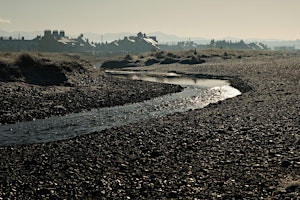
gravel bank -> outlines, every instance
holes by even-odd
[[[187,66],[178,64],[162,66],[152,66],[144,69],[151,70],[179,71],[186,73],[208,74],[219,76],[235,77],[247,83],[252,88],[240,96],[197,110],[156,119],[79,137],[66,141],[32,145],[4,147],[0,148],[0,196],[4,199],[9,198],[62,199],[66,198],[79,199],[187,199],[297,199],[300,193],[300,71],[300,57],[295,55],[287,56],[276,55],[268,56],[262,55],[239,59],[213,60],[200,65]]]
[[[147,83],[139,81],[133,81],[109,77],[105,76],[104,71],[95,70],[92,65],[76,56],[51,55],[39,55],[39,56],[23,54],[17,55],[12,54],[4,55],[0,54],[0,75],[4,74],[7,76],[0,76],[0,125],[25,121],[31,121],[39,118],[46,118],[52,116],[65,115],[72,112],[78,112],[95,108],[104,107],[108,107],[130,103],[140,102],[155,97],[175,92],[179,92],[183,89],[179,86],[154,83]],[[1,62],[6,56],[8,61],[6,63]],[[59,76],[63,77],[60,81]],[[51,80],[59,80],[54,82]]]

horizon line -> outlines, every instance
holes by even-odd
[[[295,39],[289,39],[269,38],[255,38],[247,37],[243,38],[235,36],[227,36],[219,37],[213,38],[215,37],[208,38],[201,36],[189,36],[191,37],[186,36],[182,36],[172,33],[167,33],[160,31],[152,31],[148,33],[140,31],[140,32],[148,34],[155,33],[159,33],[167,35],[172,35],[179,38],[189,40],[187,39],[201,40],[231,40],[231,39],[236,41],[237,40],[254,40],[265,41],[263,40],[272,41],[298,41],[300,40],[299,38]],[[92,34],[99,35],[101,38],[101,35],[112,34],[122,34],[124,33],[135,34],[135,32],[126,31],[114,32],[110,32],[100,33],[89,31],[77,33],[70,32],[70,33],[64,30],[58,29],[51,29],[47,28],[43,30],[24,31],[20,30],[14,31],[9,31],[1,29],[0,30],[1,31],[8,33],[19,34],[23,32],[24,33],[28,33],[28,34],[36,32],[39,32],[44,33],[45,30],[49,30],[53,31],[54,30],[65,31],[66,34],[71,36],[83,34]]]

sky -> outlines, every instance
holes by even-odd
[[[140,32],[148,33],[157,31],[184,37],[198,37],[220,39],[226,37],[232,37],[244,39],[254,38],[259,39],[274,39],[291,40],[300,39],[300,0],[23,0],[0,0],[0,29],[8,32],[19,31],[39,31],[47,29],[56,30],[65,30],[66,34],[77,34],[88,32],[103,34],[107,33],[130,32]]]

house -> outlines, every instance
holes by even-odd
[[[91,52],[95,51],[95,44],[90,43],[88,39],[84,38],[83,34],[76,38],[70,38],[66,36],[64,31],[53,30],[53,31],[49,30],[45,30],[43,36],[38,36],[32,40],[25,40],[23,36],[21,39],[14,39],[11,37],[6,38],[4,37],[0,37],[0,51],[31,51],[52,52]]]
[[[0,51],[29,51],[52,52],[74,52],[78,53],[91,52],[102,52],[112,54],[140,53],[145,52],[150,52],[159,50],[158,42],[155,36],[148,37],[147,35],[140,32],[135,36],[124,37],[124,40],[116,40],[110,43],[95,43],[91,42],[81,34],[76,38],[70,38],[65,35],[65,31],[52,30],[45,30],[43,36],[38,36],[31,40],[25,40],[23,36],[21,39],[14,39],[11,37],[7,38],[1,37],[0,40]]]
[[[135,36],[132,36],[126,37],[125,36],[123,40],[116,40],[110,43],[106,44],[99,44],[96,46],[96,50],[99,51],[108,51],[113,54],[118,54],[137,53],[148,52],[157,51],[159,50],[158,43],[155,36],[148,37],[147,35],[140,32]]]
[[[45,30],[44,32],[44,36],[39,39],[39,51],[60,52],[81,52],[94,51],[95,45],[91,44],[88,39],[84,38],[82,33],[78,38],[70,38],[66,36],[64,31],[57,32],[59,31],[55,30],[52,33],[51,30]]]
[[[11,37],[5,38],[7,37],[0,37],[0,51],[33,51],[37,50],[38,46],[37,40],[25,40],[25,38],[23,37],[20,39],[14,39]]]

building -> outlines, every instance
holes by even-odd
[[[36,51],[38,47],[38,43],[37,40],[25,40],[25,38],[23,37],[20,39],[14,39],[11,37],[6,38],[4,37],[0,37],[0,51]]]
[[[44,32],[44,36],[40,38],[38,48],[39,51],[56,52],[84,52],[95,51],[95,45],[91,44],[88,39],[84,38],[82,33],[78,38],[70,38],[66,36],[64,31],[60,31],[54,30],[51,33],[51,30],[45,30]]]
[[[105,52],[109,52],[112,54],[125,54],[132,53],[136,54],[144,52],[148,52],[157,51],[161,48],[158,47],[158,42],[155,36],[147,37],[147,35],[140,32],[135,36],[132,36],[126,37],[125,36],[123,40],[116,40],[110,43],[106,44],[99,44],[96,46],[96,50],[99,51]]]
[[[23,37],[20,39],[14,39],[11,37],[6,38],[4,37],[0,37],[0,51],[31,51],[52,52],[90,52],[95,51],[95,45],[91,44],[88,39],[84,38],[82,33],[78,38],[70,38],[65,35],[65,31],[52,30],[45,30],[43,36],[38,36],[32,40],[27,40]]]
[[[45,30],[43,36],[38,36],[32,40],[18,39],[0,37],[0,51],[29,51],[52,52],[75,52],[79,53],[88,52],[103,52],[111,54],[136,53],[158,51],[159,49],[157,40],[155,36],[148,37],[144,34],[140,32],[135,36],[124,37],[124,40],[117,40],[113,42],[109,43],[101,44],[95,44],[91,42],[81,34],[76,38],[70,38],[65,35],[65,31],[52,30]]]

